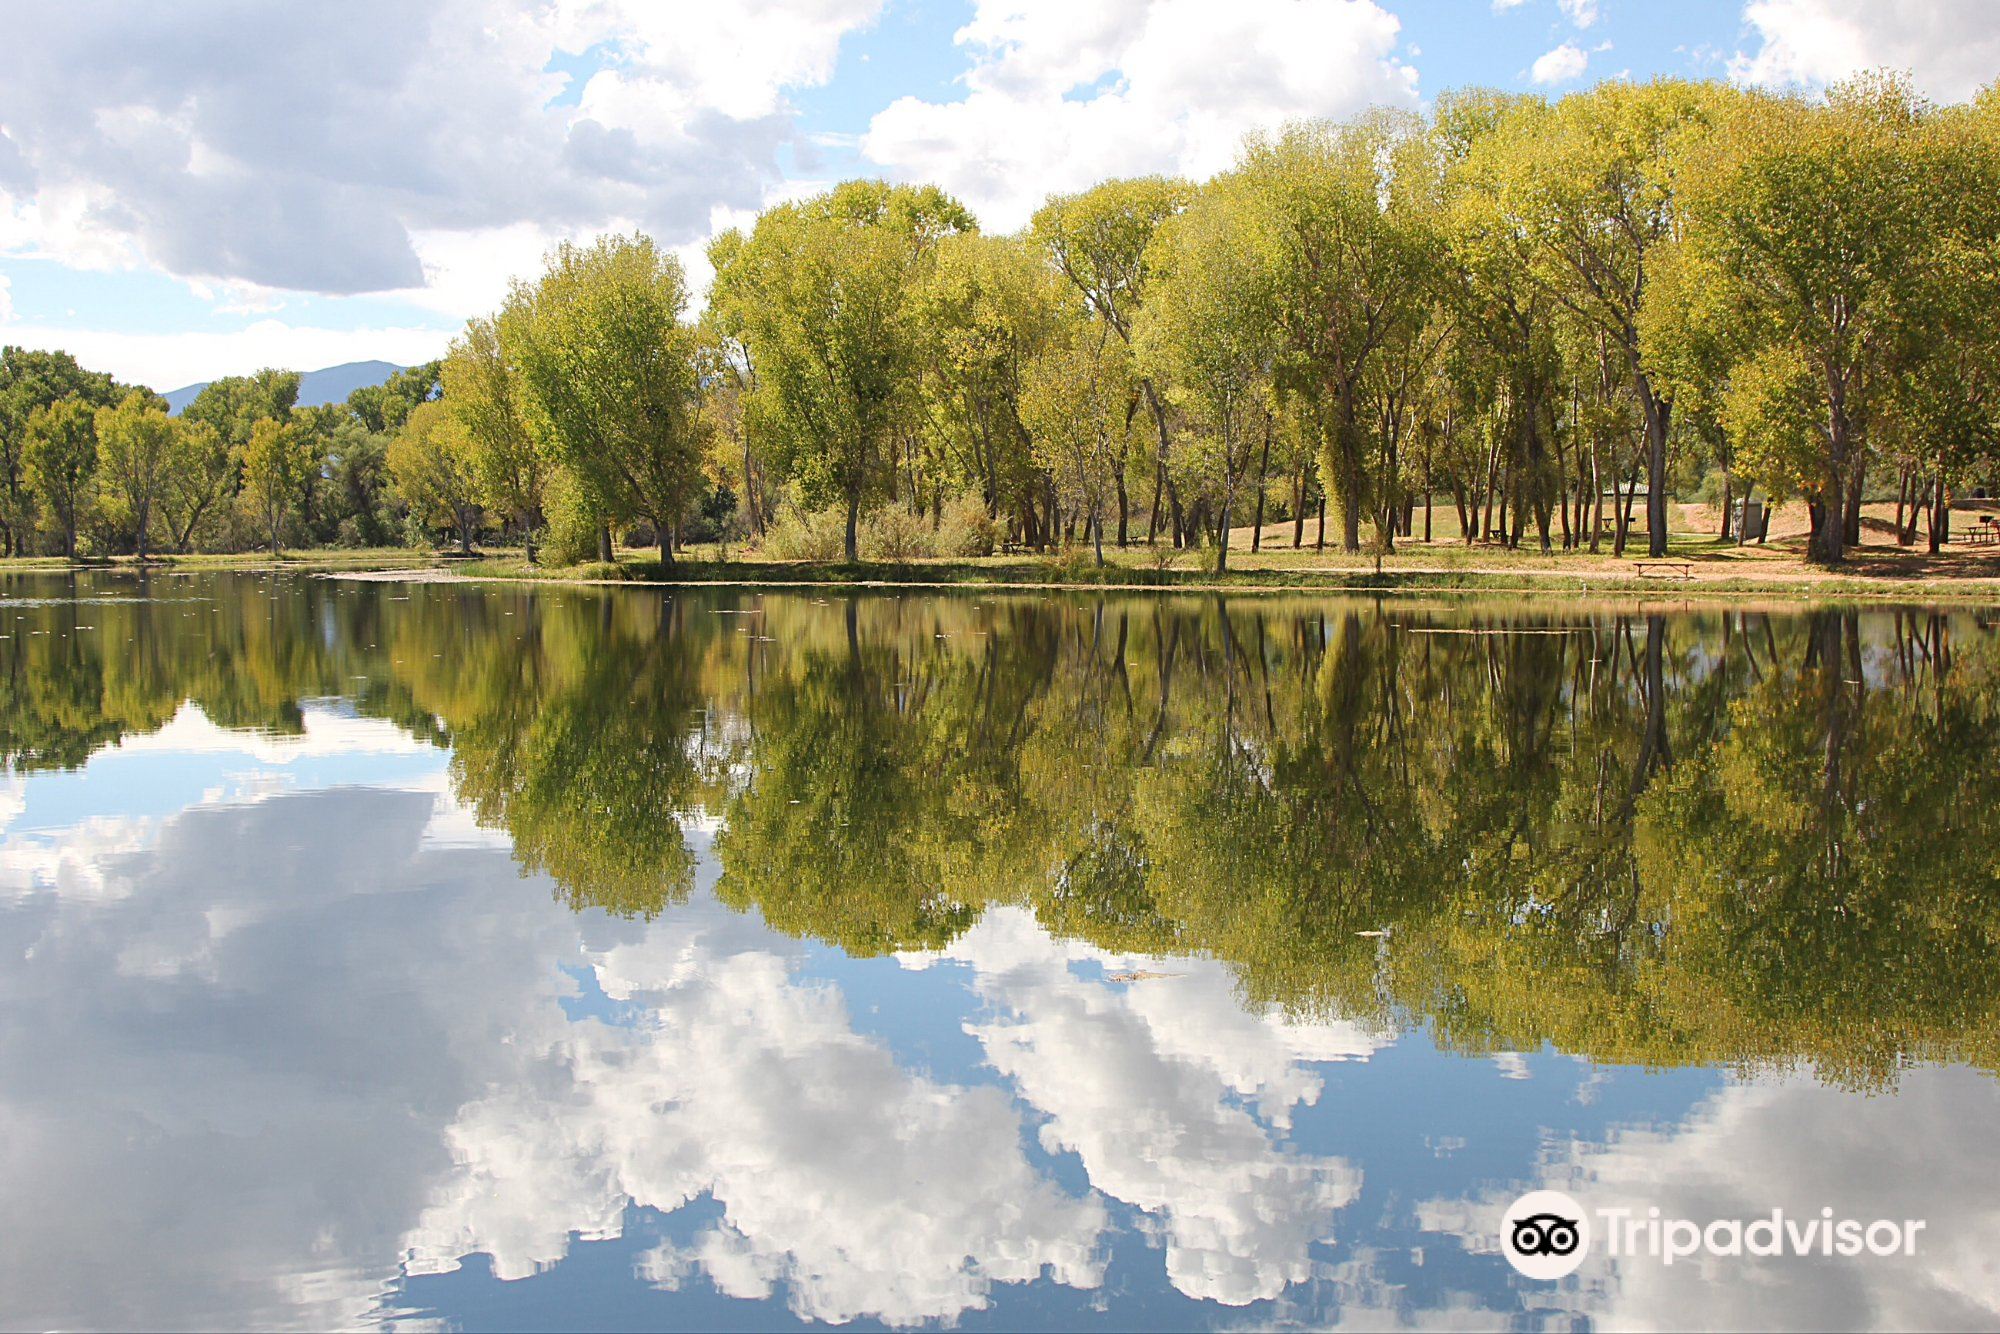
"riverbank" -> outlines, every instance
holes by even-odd
[[[140,565],[129,558],[70,563],[57,558],[0,559],[0,572],[142,572],[156,576],[224,570],[428,581],[519,581],[593,586],[723,584],[774,587],[980,587],[1257,592],[1384,592],[1630,595],[1654,598],[1751,597],[1805,600],[2000,603],[2000,546],[1954,547],[1937,556],[1888,544],[1855,547],[1845,568],[1831,572],[1807,564],[1793,542],[1737,548],[1702,535],[1677,533],[1663,562],[1582,552],[1512,551],[1495,546],[1410,542],[1381,557],[1274,546],[1232,552],[1228,571],[1215,572],[1212,551],[1174,553],[1142,547],[1108,548],[1103,567],[1084,549],[1061,555],[1013,554],[982,558],[809,563],[780,561],[706,547],[694,548],[667,567],[651,551],[623,551],[615,561],[565,566],[530,564],[519,550],[495,550],[473,559],[405,549],[337,550],[162,557]]]
[[[142,562],[131,556],[81,558],[73,561],[60,557],[0,557],[0,573],[79,573],[102,572],[164,574],[234,571],[303,572],[380,572],[439,568],[445,563],[432,551],[395,547],[391,548],[319,548],[284,552],[275,557],[268,551],[229,553],[154,554]]]
[[[667,568],[652,554],[629,553],[615,562],[562,567],[535,566],[513,552],[455,564],[434,577],[602,585],[645,583],[671,585],[720,584],[779,586],[1094,588],[1102,590],[1428,592],[1628,594],[1652,597],[1745,596],[1833,600],[2000,602],[2000,548],[1973,548],[1935,557],[1902,549],[1857,548],[1849,565],[1840,571],[1823,571],[1783,548],[1739,548],[1693,537],[1675,541],[1663,563],[1577,552],[1547,554],[1493,548],[1410,544],[1377,560],[1374,556],[1285,549],[1233,553],[1228,571],[1214,572],[1212,552],[1183,553],[1171,560],[1148,549],[1106,550],[1106,563],[1099,567],[1087,551],[1060,556],[1012,555],[976,559],[807,563],[732,557],[697,550]]]

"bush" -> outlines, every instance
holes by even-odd
[[[987,512],[984,502],[976,495],[957,496],[944,506],[934,538],[936,554],[952,558],[971,558],[991,555],[999,544],[998,525]]]
[[[874,511],[865,517],[860,535],[862,551],[870,559],[893,562],[902,562],[931,556],[935,553],[934,535],[927,519],[911,513],[899,504],[890,504]]]
[[[763,539],[764,552],[776,560],[828,562],[841,560],[844,553],[845,513],[838,505],[811,512],[789,505],[771,524]]]
[[[537,557],[544,563],[560,566],[573,565],[596,558],[598,526],[595,516],[565,473],[559,472],[549,485],[545,505],[547,528]]]

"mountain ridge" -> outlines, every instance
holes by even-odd
[[[302,372],[297,406],[310,406],[343,402],[356,389],[382,383],[391,375],[406,368],[397,364],[379,360],[363,360]],[[171,413],[177,415],[188,406],[211,381],[202,381],[163,393]]]

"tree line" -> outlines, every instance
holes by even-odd
[[[1686,79],[1606,84],[1556,100],[1475,89],[1444,95],[1427,115],[1377,109],[1347,122],[1303,122],[1246,142],[1234,166],[1205,183],[1146,176],[1049,198],[1019,235],[988,235],[963,205],[938,188],[856,180],[769,210],[708,246],[715,277],[699,313],[679,260],[641,234],[559,246],[492,316],[470,320],[438,370],[441,395],[417,397],[377,454],[411,530],[471,543],[494,528],[567,561],[610,557],[617,537],[656,545],[665,564],[685,541],[721,536],[812,559],[982,554],[1001,544],[1209,546],[1224,569],[1233,527],[1290,521],[1290,541],[1356,551],[1432,534],[1435,508],[1450,505],[1463,540],[1664,554],[1672,499],[1698,493],[1721,505],[1727,541],[1735,500],[1804,498],[1812,518],[1811,559],[1832,565],[1860,538],[1864,499],[1895,495],[1897,540],[1948,541],[1951,497],[1992,480],[2000,450],[2000,91],[1935,107],[1900,77],[1875,73],[1808,99]],[[261,444],[252,428],[164,474],[214,476],[262,541],[307,529],[354,443],[287,454],[300,429],[277,410]],[[11,544],[26,495],[71,550],[85,481],[83,416],[48,403],[0,420],[8,451]],[[146,527],[148,485],[123,440],[165,430],[136,408],[107,426],[99,501],[129,531]]]
[[[388,458],[414,409],[437,395],[438,363],[398,371],[383,384],[358,388],[341,404],[299,406],[300,373],[272,370],[214,380],[176,417],[157,393],[83,368],[70,354],[8,346],[0,350],[0,556],[55,552],[75,558],[84,545],[104,554],[281,548],[283,544],[373,546],[401,543],[408,533],[408,503],[393,482]]]

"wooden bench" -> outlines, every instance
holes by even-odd
[[[1671,578],[1685,581],[1693,579],[1692,562],[1681,560],[1640,560],[1635,563],[1639,576],[1643,578]]]

